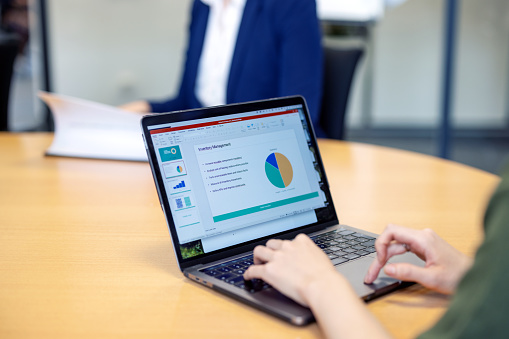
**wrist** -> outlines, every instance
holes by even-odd
[[[334,299],[333,295],[340,291],[350,290],[348,281],[344,277],[334,270],[324,276],[321,276],[308,282],[301,291],[301,297],[309,307],[314,311],[324,303],[326,303],[332,299]]]
[[[347,280],[339,273],[333,270],[329,275],[314,279],[308,283],[302,291],[302,297],[310,308],[314,315],[317,322],[323,330],[325,337],[334,338],[388,338],[389,336],[381,325],[366,308],[365,305],[357,295]]]
[[[460,262],[458,264],[457,269],[456,280],[454,286],[453,285],[454,290],[456,289],[459,283],[463,278],[467,271],[472,267],[473,263],[473,258],[469,257],[465,255],[462,255]]]

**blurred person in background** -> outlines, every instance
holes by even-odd
[[[322,85],[322,54],[320,25],[317,17],[315,0],[194,0],[192,7],[187,50],[184,68],[179,91],[176,97],[164,101],[142,100],[119,106],[124,109],[143,113],[152,112],[165,112],[264,99],[292,95],[302,95],[306,99],[315,130],[319,136],[324,136],[318,126]]]

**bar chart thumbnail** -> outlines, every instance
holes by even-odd
[[[173,189],[177,189],[184,188],[186,187],[185,182],[183,179],[182,181],[175,186],[173,186]]]

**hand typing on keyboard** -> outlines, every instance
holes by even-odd
[[[243,275],[246,280],[261,279],[289,297],[303,305],[311,308],[326,337],[351,338],[385,338],[389,336],[360,300],[345,278],[335,270],[334,264],[341,263],[345,260],[353,260],[374,250],[373,244],[376,248],[377,256],[364,279],[366,283],[373,282],[384,265],[386,274],[401,280],[414,281],[435,290],[445,293],[454,291],[459,281],[472,264],[472,260],[456,250],[431,230],[413,230],[390,224],[376,241],[369,237],[358,239],[363,235],[340,231],[312,239],[302,234],[297,236],[293,241],[283,240],[269,240],[265,246],[257,246],[254,251],[253,261],[254,265],[249,266]],[[424,268],[402,263],[386,265],[390,257],[412,251],[427,263]]]
[[[327,279],[331,276],[340,276],[336,272],[333,265],[327,256],[308,236],[301,234],[296,237],[293,241],[283,240],[269,240],[265,246],[257,246],[254,250],[254,265],[250,266],[244,274],[244,280],[261,279],[273,286],[284,294],[295,300],[305,306],[310,306],[309,299],[306,289],[310,284],[317,280]]]
[[[254,251],[254,264],[249,267],[244,274],[245,280],[262,279],[287,296],[301,304],[310,308],[318,322],[322,326],[326,337],[363,338],[386,338],[384,329],[376,322],[361,300],[353,290],[347,280],[337,272],[333,264],[326,253],[311,239],[306,235],[300,234],[293,241],[285,240],[269,240],[265,246],[257,246]],[[356,329],[358,335],[352,336],[350,331],[343,331],[351,329],[347,324]]]

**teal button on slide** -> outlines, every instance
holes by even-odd
[[[182,159],[181,151],[180,150],[179,146],[172,146],[170,147],[161,148],[160,147],[159,152],[161,159],[161,161],[164,162]]]
[[[265,210],[274,208],[290,204],[305,200],[311,199],[319,196],[318,192],[314,192],[302,195],[269,203],[249,208],[237,211],[216,216],[212,217],[214,222],[218,222],[238,217],[258,212]]]

